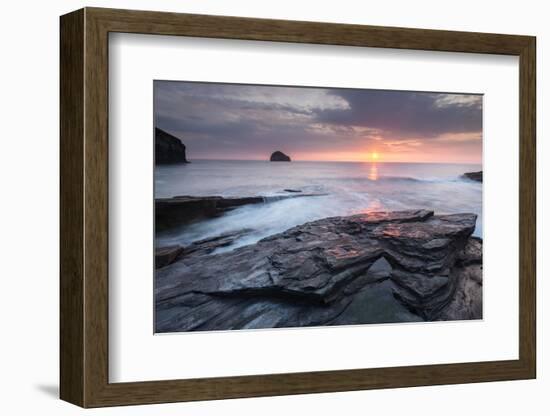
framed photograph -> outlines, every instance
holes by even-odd
[[[525,379],[536,378],[535,287],[535,198],[535,37],[91,8],[84,8],[61,17],[61,398],[83,407],[92,407]]]

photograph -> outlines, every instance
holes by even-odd
[[[415,91],[153,80],[154,147],[154,333],[216,331],[482,320],[483,260],[483,95],[464,92]]]

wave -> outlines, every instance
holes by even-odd
[[[471,183],[472,181],[460,177],[428,178],[403,177],[398,176],[383,176],[377,179],[378,180],[393,182],[408,182],[429,183]]]
[[[331,195],[328,193],[298,193],[300,194],[291,195],[287,194],[281,195],[281,194],[262,196],[264,203],[280,201],[284,200],[300,198],[305,197],[319,197]]]
[[[376,182],[387,183],[458,183],[470,183],[473,181],[458,177],[443,177],[421,178],[406,176],[382,176],[382,175],[375,178],[366,176],[342,177],[335,178],[327,177],[322,179],[327,181],[348,182],[366,181],[376,183]]]

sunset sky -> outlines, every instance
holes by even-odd
[[[189,159],[267,160],[273,151],[279,150],[289,155],[292,160],[468,163],[482,163],[482,95],[448,94],[379,90],[264,86],[229,84],[154,81],[156,126],[180,138],[186,146]]]

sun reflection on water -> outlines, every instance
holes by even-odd
[[[378,168],[376,164],[374,163],[373,162],[370,166],[369,172],[367,177],[369,178],[367,179],[374,181],[378,180]]]

